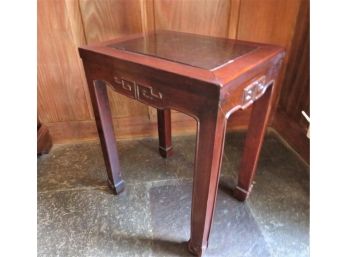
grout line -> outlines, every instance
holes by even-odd
[[[149,188],[156,185],[157,184],[161,185],[163,183],[170,183],[167,185],[171,185],[172,183],[179,182],[192,182],[194,178],[181,178],[177,177],[177,178],[158,180],[139,182],[124,182],[126,183],[126,187],[129,186],[137,186],[141,185],[144,187]],[[105,186],[101,185],[103,186],[88,186],[80,187],[68,188],[56,189],[39,191],[36,193],[40,194],[47,193],[56,192],[83,191],[87,191],[97,189],[109,189],[109,188],[106,184]],[[222,177],[227,178],[234,178],[234,176],[232,175],[224,175],[220,174],[220,180]]]
[[[124,182],[126,183],[126,187],[129,186],[134,186],[143,185],[143,187],[153,186],[154,185],[169,182],[169,183],[176,182],[188,182],[194,180],[191,178],[172,178],[174,179],[155,180],[151,181],[137,182]],[[107,186],[86,186],[82,187],[66,188],[61,189],[57,189],[38,191],[37,193],[39,194],[55,192],[76,191],[87,191],[97,189],[109,189],[109,187]]]
[[[56,192],[61,192],[78,191],[86,191],[94,189],[106,189],[109,187],[107,186],[90,186],[92,187],[84,186],[86,187],[81,187],[67,188],[57,189],[47,190],[39,191],[36,193],[40,194]]]
[[[247,200],[247,202],[245,202],[246,205],[250,211],[251,215],[253,216],[254,220],[256,223],[259,230],[260,231],[263,238],[272,257],[276,257],[278,256],[274,256],[273,252],[274,252],[272,247],[271,246],[268,241],[268,237],[263,230],[261,225],[256,217],[257,216],[254,211],[252,207],[252,204],[250,200]]]

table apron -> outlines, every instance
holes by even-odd
[[[258,99],[264,95],[267,90],[275,85],[279,71],[281,67],[282,60],[280,60],[275,63],[271,62],[269,65],[265,65],[258,69],[247,72],[222,88],[221,94],[220,105],[227,118],[236,111],[241,109],[244,110],[250,106]]]
[[[96,81],[102,81],[113,90],[123,95],[159,109],[171,108],[185,113],[197,119],[208,109],[214,110],[219,107],[220,91],[220,87],[213,84],[188,78],[184,78],[178,75],[174,74],[169,75],[162,72],[155,71],[151,72],[142,70],[142,72],[137,69],[128,69],[126,70],[121,67],[111,68],[107,65],[99,65],[95,63],[84,61],[88,83],[92,84]]]

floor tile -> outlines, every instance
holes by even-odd
[[[218,256],[222,257],[237,256],[270,256],[269,250],[260,230],[247,205],[237,201],[219,189],[214,221],[211,233],[209,247],[206,253],[206,257]],[[186,243],[190,236],[190,223],[192,183],[186,183],[179,185],[170,185],[151,188],[150,193],[151,211],[154,239],[155,239],[153,247],[156,256],[191,256],[188,252]]]
[[[259,223],[267,242],[271,247],[273,256],[283,256],[287,257],[304,256],[309,256],[309,173],[308,168],[305,164],[300,165],[300,162],[293,162],[290,157],[284,165],[284,160],[277,160],[272,162],[267,166],[261,167],[256,177],[256,182],[251,195],[248,201],[257,222]]]
[[[79,187],[83,188],[86,187],[90,188],[104,186],[106,185],[106,175],[104,162],[99,144],[92,142],[88,142],[86,143],[54,146],[49,155],[43,155],[38,158],[38,173],[37,184],[39,192],[44,191],[56,190],[73,189]]]
[[[41,156],[38,161],[38,256],[151,256],[155,257],[178,256],[191,256],[186,249],[190,233],[191,193],[195,151],[195,136],[173,137],[174,156],[164,159],[158,155],[158,139],[147,139],[117,142],[123,174],[126,185],[126,191],[117,197],[107,188],[105,167],[99,142],[54,146],[50,154]],[[227,134],[219,186],[216,211],[206,257],[240,256],[305,257],[309,256],[309,167],[272,132],[267,134],[262,148],[253,190],[249,199],[244,203],[237,202],[232,196],[232,190],[236,184],[239,165],[246,133],[235,132]]]
[[[148,206],[148,193],[141,188],[135,188],[128,186],[126,191],[122,194],[118,196],[113,195],[109,190],[86,190],[64,191],[40,193],[38,197],[38,256],[150,256],[151,252],[151,240],[145,241],[141,239],[146,238],[151,238],[150,213]]]

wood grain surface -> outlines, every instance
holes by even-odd
[[[85,80],[79,63],[80,59],[78,55],[77,48],[79,44],[75,39],[67,9],[64,1],[56,0],[45,1],[39,0],[38,3],[38,96],[38,109],[39,117],[42,123],[59,122],[77,120],[86,120],[91,119],[86,94],[84,87]]]
[[[309,101],[310,82],[309,73],[309,20],[309,0],[302,0],[298,17],[294,35],[292,39],[292,44],[291,53],[289,53],[289,58],[287,70],[284,77],[282,90],[279,98],[279,102],[277,106],[277,111],[272,125],[284,138],[301,156],[305,161],[309,163],[309,140],[306,135],[309,124],[307,120],[303,116],[300,111],[304,110],[308,115],[310,114]]]
[[[287,66],[289,56],[289,52],[291,48],[292,38],[295,29],[297,17],[301,0],[261,0],[263,1],[255,0],[242,0],[241,2],[238,26],[238,33],[237,38],[244,40],[275,44],[285,47],[287,54],[284,62],[283,69],[277,82],[282,85],[282,83]],[[275,107],[279,98],[280,93],[282,86],[276,88],[275,96],[272,103],[273,109],[272,117],[276,109]]]
[[[226,35],[230,38],[236,39],[238,34],[238,28],[239,18],[240,12],[241,0],[231,0],[230,3],[229,26],[228,24],[228,35]]]
[[[84,26],[87,43],[96,43],[134,33],[142,32],[142,11],[144,7],[142,1],[136,0],[106,0],[102,1],[96,0],[84,0],[80,2],[80,7],[82,19]],[[108,93],[112,110],[112,114],[114,118],[125,117],[148,116],[148,110],[147,106],[138,103],[125,97],[115,93],[108,89]]]
[[[308,115],[309,113],[309,40],[309,1],[302,1],[298,16],[296,28],[292,41],[292,48],[289,57],[288,68],[284,78],[282,92],[279,99],[278,109],[285,111],[292,119],[307,128],[308,123],[300,112],[304,109]]]
[[[81,0],[80,5],[81,14],[86,34],[87,43],[91,43],[103,41],[130,34],[141,32],[142,30],[141,2],[138,0]]]
[[[190,0],[180,0],[176,1],[166,0],[155,0],[155,23],[156,29],[165,29],[199,34],[226,37],[229,28],[230,2],[229,0],[212,0],[208,1]]]

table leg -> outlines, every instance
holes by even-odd
[[[165,109],[163,110],[157,109],[158,130],[159,140],[159,152],[162,157],[166,158],[172,155],[173,153],[172,141],[171,132],[171,113],[170,109]]]
[[[89,83],[89,91],[91,96],[91,100],[93,108],[98,132],[105,163],[107,172],[109,186],[113,189],[113,191],[117,194],[121,193],[124,189],[124,182],[121,177],[121,171],[119,163],[118,153],[116,144],[111,112],[108,98],[106,85],[103,81],[97,80],[96,81]]]
[[[198,126],[198,131],[196,147],[195,166],[193,178],[193,192],[192,201],[191,224],[191,236],[188,247],[190,252],[198,256],[202,256],[205,250],[208,246],[208,242],[215,206],[220,170],[223,152],[223,148],[225,135],[226,120],[223,114],[219,111],[216,113],[209,113],[208,110],[204,117],[200,118]]]
[[[252,189],[252,182],[254,178],[256,172],[257,164],[263,141],[271,109],[271,104],[270,106],[272,96],[273,86],[270,86],[261,98],[258,99],[253,105],[246,138],[243,155],[241,163],[240,168],[237,187],[233,191],[233,196],[237,199],[241,201],[246,200]]]

